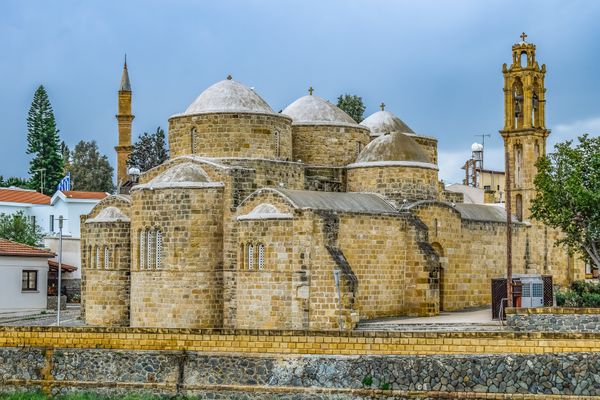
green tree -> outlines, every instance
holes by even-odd
[[[71,151],[68,145],[63,141],[62,141],[60,145],[60,152],[63,159],[63,164],[64,172],[65,176],[67,172],[71,171],[71,158],[72,156]]]
[[[63,160],[60,151],[60,143],[54,115],[48,96],[44,88],[41,84],[36,91],[27,118],[28,135],[27,139],[28,143],[27,154],[33,154],[33,158],[30,162],[30,166],[29,170],[30,176],[30,188],[41,191],[45,194],[53,194],[64,172],[63,167]]]
[[[76,190],[89,191],[111,192],[115,189],[112,180],[113,174],[113,168],[110,164],[106,155],[101,155],[95,141],[80,141],[69,156],[70,160],[67,171],[71,172],[72,188]]]
[[[534,181],[537,191],[536,197],[532,201],[531,213],[533,217],[551,227],[560,229],[565,235],[558,242],[580,253],[588,261],[600,269],[600,137],[591,138],[587,135],[578,138],[579,143],[573,146],[573,141],[568,141],[556,145],[554,152],[545,157],[541,157],[536,164],[538,171]]]
[[[158,127],[155,133],[151,134],[144,132],[133,145],[133,148],[127,163],[130,166],[134,166],[140,169],[142,173],[165,162],[168,158],[168,151],[166,147],[165,133],[162,128]]]
[[[363,116],[365,109],[363,102],[361,97],[355,95],[346,94],[338,96],[337,106],[348,114],[355,122],[360,123],[364,119]]]
[[[17,177],[10,177],[6,179],[1,175],[0,176],[0,187],[10,187],[12,186],[26,189],[29,188],[29,181],[26,179],[21,178]]]
[[[32,246],[36,246],[40,245],[42,236],[40,227],[36,224],[34,220],[26,216],[22,210],[14,214],[0,214],[0,237],[6,239]]]

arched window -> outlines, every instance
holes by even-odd
[[[160,269],[161,268],[162,248],[162,235],[161,231],[156,230],[156,269]]]
[[[265,257],[265,248],[264,244],[259,244],[258,247],[258,268],[259,270],[263,270],[264,269]]]
[[[139,236],[139,261],[140,269],[144,269],[145,267],[145,257],[146,253],[145,244],[145,240],[146,234],[145,236],[145,231],[141,230],[140,229]]]
[[[357,142],[356,150],[356,154],[358,158],[358,154],[359,156],[362,150],[362,144],[361,142]]]
[[[119,245],[115,245],[113,251],[112,257],[113,261],[113,269],[117,269],[119,266],[120,247]]]
[[[248,244],[248,249],[247,253],[248,261],[248,269],[252,270],[254,267],[254,248],[253,244]]]
[[[520,144],[515,146],[515,184],[516,187],[521,187],[522,185],[522,147]]]
[[[108,246],[104,246],[104,269],[108,269],[109,267],[109,250]]]
[[[146,257],[147,261],[147,267],[148,269],[152,269],[155,265],[155,252],[154,233],[152,230],[148,230],[146,239],[147,253]]]
[[[197,149],[196,148],[196,129],[194,128],[192,128],[190,132],[190,139],[191,149],[190,149],[192,154],[195,154]]]
[[[87,268],[92,269],[93,267],[93,252],[92,247],[90,244],[87,248]]]
[[[98,269],[99,269],[100,261],[100,251],[99,246],[95,246],[95,268]]]
[[[517,194],[516,197],[516,216],[519,222],[523,220],[523,213],[522,196],[521,194]]]
[[[534,155],[537,162],[538,157],[539,159],[540,153],[540,149],[538,141],[536,141],[534,145]]]
[[[275,131],[274,134],[275,145],[276,157],[279,158],[280,156],[280,135],[279,131]]]
[[[246,267],[245,263],[246,263],[245,251],[245,247],[247,247],[242,242],[240,245],[240,252],[238,260],[239,260],[240,265],[240,269],[244,269]]]

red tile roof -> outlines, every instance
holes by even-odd
[[[39,204],[50,204],[50,197],[40,193],[30,190],[20,189],[0,188],[0,202],[12,202],[16,203]]]
[[[62,271],[69,272],[73,272],[77,270],[78,268],[69,264],[62,263],[61,266]],[[49,270],[52,271],[56,271],[58,268],[58,262],[54,260],[48,260]]]
[[[42,257],[51,258],[56,255],[50,251],[41,248],[37,248],[5,239],[0,238],[0,256],[11,256],[34,257]]]
[[[108,196],[108,193],[104,192],[98,192],[78,191],[61,191],[67,198],[80,199],[99,199],[99,200],[103,199]]]

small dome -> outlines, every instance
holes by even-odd
[[[86,220],[86,222],[113,222],[120,221],[127,222],[131,220],[127,217],[119,208],[113,206],[109,206],[100,211],[100,212],[96,217]]]
[[[285,108],[282,113],[292,118],[293,124],[322,125],[337,125],[354,126],[358,125],[352,118],[341,109],[322,98],[312,95],[307,95],[298,99]]]
[[[387,133],[397,132],[404,133],[414,133],[412,129],[405,124],[399,117],[388,111],[379,111],[374,113],[362,121],[361,125],[368,127],[370,129],[373,136],[378,136]]]
[[[188,162],[184,163],[178,164],[153,178],[149,183],[151,185],[163,184],[182,183],[186,182],[189,183],[200,183],[209,182],[208,177],[203,169],[194,163]]]
[[[222,112],[257,113],[275,114],[270,106],[252,89],[242,84],[231,79],[226,79],[211,86],[201,93],[191,105],[186,110],[182,115],[187,115]]]
[[[471,146],[471,151],[474,152],[478,152],[483,151],[483,145],[475,142]]]
[[[370,142],[359,155],[356,162],[358,163],[371,162],[404,161],[429,163],[428,157],[419,144],[413,138],[401,133],[396,132],[382,135]]]

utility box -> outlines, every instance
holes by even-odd
[[[516,274],[513,277],[513,307],[520,308],[545,307],[549,307],[553,306],[553,291],[552,276],[548,275]],[[491,280],[492,306],[492,319],[505,319],[505,310],[508,304],[507,295],[507,278],[496,278]]]

